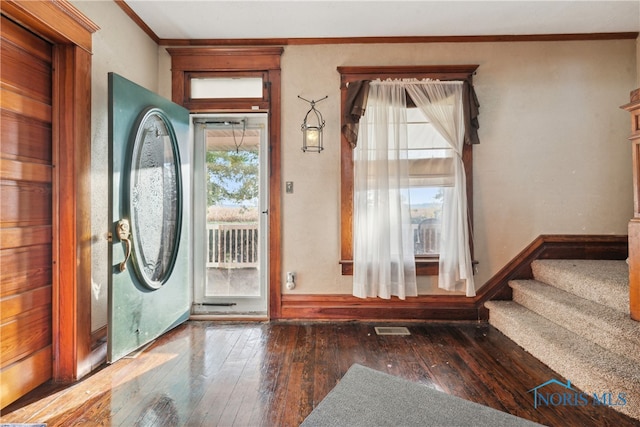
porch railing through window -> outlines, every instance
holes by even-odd
[[[207,268],[254,268],[258,266],[258,224],[248,224],[207,224]]]
[[[414,251],[415,255],[439,255],[441,234],[440,227],[440,220],[436,218],[430,218],[421,221],[419,224],[412,224],[412,228],[414,237]]]

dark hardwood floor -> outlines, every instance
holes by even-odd
[[[535,409],[531,389],[551,379],[565,380],[486,323],[406,323],[411,336],[377,336],[372,323],[220,323],[204,321],[190,321],[166,334],[135,358],[123,359],[68,387],[44,385],[2,411],[1,423],[46,423],[50,426],[223,426],[298,426],[336,384],[352,364],[357,363],[543,424],[555,426],[632,426],[640,423],[606,406],[543,406]]]

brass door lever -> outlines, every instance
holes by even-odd
[[[128,219],[121,219],[117,225],[117,233],[119,240],[125,244],[125,259],[119,264],[119,268],[121,272],[126,271],[126,264],[131,255],[130,226]]]

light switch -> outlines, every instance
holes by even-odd
[[[291,181],[287,181],[286,184],[286,193],[293,193],[293,182]]]

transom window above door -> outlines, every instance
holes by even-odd
[[[230,77],[226,76],[198,77],[197,76],[190,79],[191,89],[191,99],[211,99],[256,98],[262,99],[264,97],[263,88],[263,81],[262,77]]]
[[[262,102],[269,100],[269,94],[267,80],[262,72],[247,73],[227,72],[204,73],[198,72],[186,73],[185,91],[189,101],[196,104],[205,100],[229,101],[240,100],[245,102],[249,101]]]

